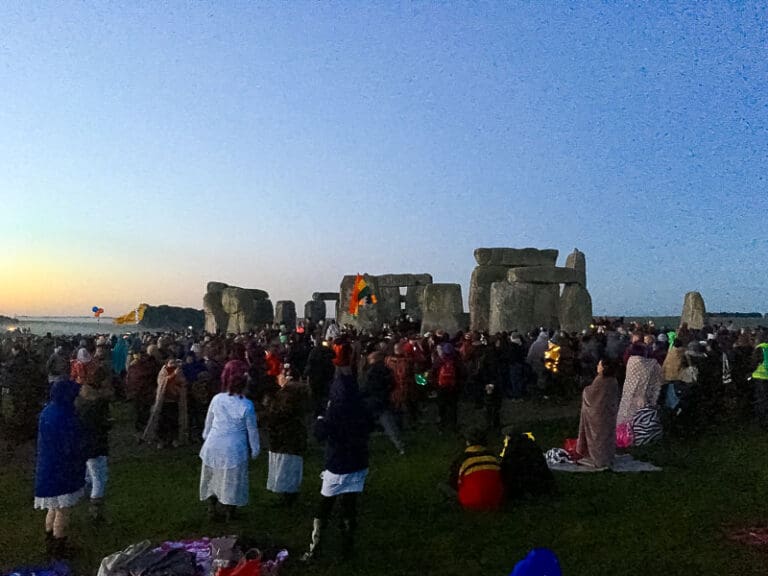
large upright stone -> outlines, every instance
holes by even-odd
[[[523,282],[545,284],[578,284],[582,286],[586,285],[585,271],[567,267],[535,266],[531,267],[510,268],[507,274],[507,280],[510,282]]]
[[[491,284],[506,279],[507,273],[509,269],[507,266],[496,265],[492,266],[488,265],[480,265],[474,269],[470,280],[469,299],[470,326],[472,330],[480,331],[489,329],[489,323],[491,299]]]
[[[382,286],[379,282],[377,290],[374,294],[376,295],[377,301],[375,305],[378,309],[379,318],[382,323],[392,323],[397,320],[401,312],[400,293],[399,287],[395,286]]]
[[[221,297],[221,291],[216,292],[210,291],[204,295],[203,304],[205,319],[205,331],[214,334],[220,331],[225,331],[228,323],[228,317],[222,306]]]
[[[477,248],[474,252],[474,256],[478,265],[484,266],[489,265],[496,265],[510,267],[535,266],[555,266],[558,255],[558,250],[552,249],[546,249],[542,250],[533,248],[524,248],[520,249],[512,248]]]
[[[356,275],[347,275],[342,278],[339,292],[340,296],[337,317],[337,323],[342,326],[348,324],[356,327],[361,330],[371,331],[380,329],[382,323],[379,312],[379,304],[360,306],[356,317],[349,312],[350,303],[354,286]],[[363,278],[374,294],[379,298],[378,287],[375,276],[364,274]]]
[[[304,309],[304,319],[316,324],[326,319],[327,312],[325,300],[317,300],[313,299],[306,303]]]
[[[203,300],[205,319],[205,329],[210,332],[243,333],[272,322],[273,316],[272,304],[268,297],[268,293],[262,290],[236,287],[218,282],[209,282]]]
[[[423,299],[426,286],[408,286],[405,298],[405,310],[408,315],[415,319],[422,319]]]
[[[285,325],[287,329],[292,330],[296,328],[297,316],[295,302],[288,300],[282,300],[275,303],[274,316],[274,322],[280,325]]]
[[[575,248],[573,252],[568,255],[566,259],[565,267],[574,269],[583,272],[586,278],[586,258],[584,253]]]
[[[553,328],[559,325],[559,286],[554,284],[512,283],[503,281],[493,283],[491,287],[491,296],[489,330],[492,333],[517,331],[526,332],[540,327]]]
[[[434,331],[440,329],[444,330],[450,334],[454,334],[460,330],[465,329],[461,286],[457,284],[433,284],[425,286],[422,304],[422,331]]]
[[[261,328],[274,322],[274,308],[271,300],[268,299],[264,300],[255,300],[253,306],[253,315],[248,330]]]
[[[681,324],[686,323],[690,329],[702,329],[706,323],[706,310],[703,298],[700,293],[695,291],[686,293],[684,303],[683,310],[681,316]]]
[[[590,294],[585,287],[577,284],[571,284],[564,287],[560,300],[560,328],[568,332],[578,332],[587,328],[592,324],[593,319],[592,302]]]

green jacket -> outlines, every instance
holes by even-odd
[[[756,348],[762,351],[762,361],[752,375],[753,379],[764,380],[768,380],[768,343],[760,343]]]

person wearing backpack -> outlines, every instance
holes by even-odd
[[[457,428],[459,387],[460,362],[451,343],[443,343],[438,348],[438,357],[433,366],[430,376],[430,380],[437,392],[437,399],[439,415],[439,429],[441,433],[447,430],[456,432]]]

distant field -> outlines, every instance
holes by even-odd
[[[399,458],[381,435],[373,439],[370,480],[361,503],[357,558],[348,564],[336,564],[330,558],[308,568],[292,561],[284,575],[405,575],[506,576],[531,547],[548,546],[561,556],[565,576],[636,575],[765,575],[766,557],[760,551],[730,542],[725,535],[728,527],[768,521],[768,484],[764,479],[768,456],[768,435],[750,426],[729,428],[689,441],[671,440],[637,455],[664,467],[664,472],[643,475],[591,474],[558,474],[560,494],[556,497],[514,505],[503,513],[469,514],[444,505],[434,486],[445,478],[448,463],[462,444],[456,437],[438,437],[432,424],[407,434],[408,454]],[[287,546],[294,560],[307,545],[313,510],[318,498],[321,451],[313,444],[307,462],[302,500],[289,512],[270,507],[271,497],[265,492],[266,456],[262,455],[251,467],[251,503],[234,525],[209,524],[197,496],[199,465],[195,447],[162,453],[134,446],[128,433],[126,407],[119,407],[107,507],[110,525],[90,527],[81,508],[76,512],[71,534],[81,550],[74,563],[77,575],[94,575],[101,557],[145,538],[155,541],[232,533],[266,536]],[[0,568],[42,560],[44,513],[32,510],[31,446],[15,462],[0,469]],[[576,435],[578,405],[525,403],[505,406],[505,420],[535,434],[542,447],[560,445],[565,437]],[[339,543],[335,524],[329,529],[328,556],[332,556]],[[465,406],[463,418],[478,416]]]

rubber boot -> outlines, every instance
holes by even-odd
[[[228,523],[236,519],[237,514],[236,513],[236,506],[232,505],[225,505],[225,522]]]
[[[52,544],[52,552],[51,557],[55,560],[65,560],[70,558],[72,553],[71,549],[67,544],[67,537],[54,538],[54,536]]]
[[[94,523],[98,523],[104,520],[103,508],[104,508],[104,498],[91,498],[89,506],[89,514],[90,520]]]
[[[354,520],[348,519],[343,519],[341,529],[342,537],[342,560],[348,560],[354,556],[354,538],[355,524]]]
[[[218,500],[216,496],[212,496],[207,499],[207,517],[209,521],[213,521],[217,519],[217,506]]]
[[[320,554],[320,550],[323,527],[323,521],[318,518],[313,518],[313,527],[309,549],[302,557],[302,561],[307,562],[318,558]]]
[[[47,557],[51,557],[54,551],[53,547],[54,541],[53,531],[47,531],[46,529],[45,536],[45,549]]]

